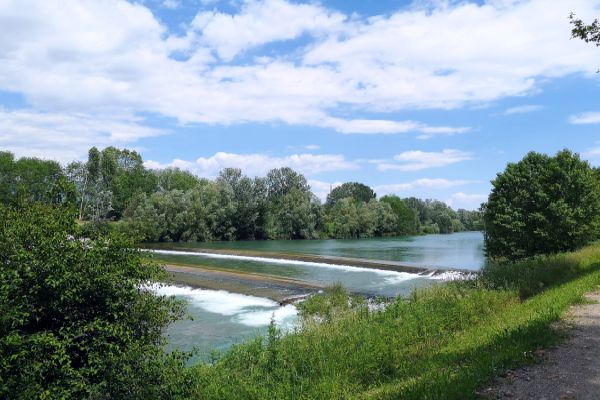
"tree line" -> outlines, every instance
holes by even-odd
[[[0,152],[0,199],[6,204],[20,201],[71,202],[76,209],[78,219],[96,226],[108,223],[145,241],[191,241],[338,238],[360,238],[454,232],[483,229],[480,212],[461,209],[456,211],[440,201],[386,195],[379,199],[369,186],[356,182],[348,182],[331,190],[324,204],[315,196],[303,175],[287,167],[271,169],[264,177],[247,177],[239,168],[224,168],[214,180],[200,178],[189,172],[175,168],[153,170],[145,168],[142,157],[135,151],[110,147],[100,150],[94,147],[89,150],[87,161],[74,161],[63,168],[56,162],[30,158],[15,159],[11,153]]]

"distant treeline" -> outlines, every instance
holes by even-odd
[[[146,241],[186,241],[337,238],[360,238],[453,232],[483,229],[480,212],[460,209],[456,212],[443,202],[387,195],[378,199],[371,188],[361,183],[349,182],[333,189],[324,204],[312,193],[305,177],[292,169],[285,167],[270,170],[265,177],[250,178],[236,168],[224,168],[215,180],[204,179],[179,169],[150,170],[144,167],[142,157],[134,151],[109,147],[101,151],[95,148],[89,149],[87,162],[75,161],[63,168],[57,162],[31,158],[16,159],[10,152],[0,152],[0,201],[8,204],[22,202],[68,203],[75,207],[80,220],[89,222],[92,227],[115,221],[119,222],[116,226]]]

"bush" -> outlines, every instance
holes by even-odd
[[[510,163],[504,172],[497,175],[496,179],[492,181],[493,188],[488,201],[484,208],[485,234],[486,251],[491,258],[518,259],[538,255],[555,253],[575,250],[598,237],[600,225],[600,185],[594,170],[576,154],[564,149],[553,157],[533,152],[530,153],[518,163]]]
[[[73,215],[63,209],[35,203],[25,208],[11,208],[0,205],[0,340],[0,398],[23,399],[53,399],[168,398],[179,390],[178,377],[185,363],[185,356],[176,353],[168,355],[163,352],[165,341],[161,332],[168,324],[182,315],[182,305],[172,299],[156,296],[142,286],[162,278],[164,273],[159,266],[148,262],[127,242],[115,235],[107,237],[98,232],[97,239],[85,239],[79,233]]]

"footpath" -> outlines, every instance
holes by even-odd
[[[479,391],[483,398],[490,399],[507,399],[568,400],[575,399],[579,400],[600,399],[600,291],[586,296],[592,303],[572,307],[567,318],[567,329],[568,339],[558,347],[543,351],[538,354],[544,359],[539,363],[509,372],[503,377],[496,380],[492,386]]]

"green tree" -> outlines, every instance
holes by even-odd
[[[358,182],[347,182],[333,189],[328,195],[326,201],[326,207],[332,207],[341,199],[350,197],[359,202],[367,203],[376,197],[375,192],[368,186]]]
[[[0,398],[23,399],[53,399],[172,398],[179,389],[185,358],[176,352],[168,356],[164,351],[165,340],[162,332],[169,323],[181,317],[183,310],[182,305],[171,298],[160,297],[143,288],[146,284],[165,278],[161,267],[148,262],[131,244],[116,236],[91,240],[79,236],[73,213],[62,208],[38,203],[16,208],[0,205],[0,292]]]
[[[573,38],[578,38],[585,41],[587,43],[594,43],[598,46],[600,46],[600,23],[597,18],[589,25],[584,23],[581,19],[576,19],[574,12],[569,15],[570,22],[573,26],[571,33]]]
[[[492,182],[493,187],[484,211],[486,252],[492,257],[515,259],[542,254],[573,250],[598,237],[600,225],[600,192],[599,181],[594,171],[587,162],[581,160],[578,154],[563,149],[553,157],[543,154],[531,152],[517,163],[509,163],[504,172],[498,174]]]
[[[237,239],[247,240],[248,239],[262,238],[264,235],[262,225],[267,217],[264,215],[267,211],[267,195],[264,180],[258,179],[253,180],[243,174],[241,170],[236,168],[226,168],[221,171],[216,182],[225,190],[229,191],[232,202],[232,206],[235,210],[232,218],[232,222],[235,228]]]
[[[389,204],[393,212],[396,216],[396,224],[395,233],[398,235],[413,235],[418,233],[419,229],[419,221],[416,212],[407,205],[400,197],[393,195],[385,195],[380,200],[381,202]]]
[[[193,174],[187,171],[182,170],[178,168],[167,168],[165,169],[152,171],[156,177],[157,185],[157,190],[162,191],[179,190],[186,191],[195,188],[199,183],[199,179]]]
[[[15,182],[14,178],[15,170],[14,155],[11,153],[2,151],[0,154],[0,201],[5,204],[11,202],[14,197],[16,188],[15,187]]]
[[[288,167],[283,167],[281,168],[273,169],[268,172],[266,177],[267,195],[269,201],[273,201],[289,193],[294,189],[299,191],[308,195],[310,192],[310,188],[305,177]]]

